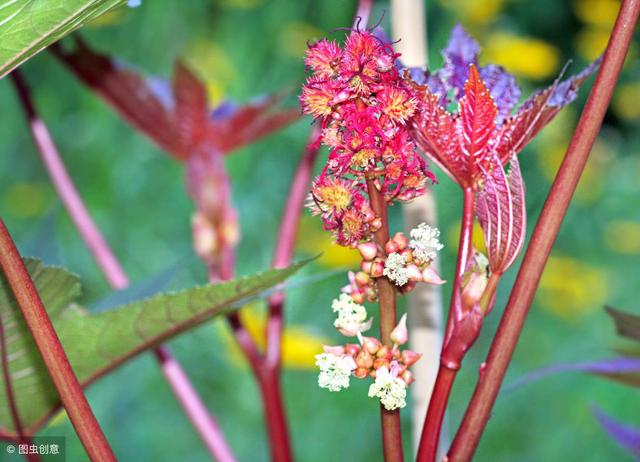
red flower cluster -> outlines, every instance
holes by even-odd
[[[387,45],[367,31],[353,31],[347,38],[343,48],[331,41],[322,40],[309,47],[305,63],[312,73],[304,87],[300,98],[303,111],[319,119],[323,129],[322,142],[331,149],[327,164],[314,183],[311,194],[310,207],[314,213],[321,216],[325,228],[333,232],[339,244],[354,247],[363,240],[369,240],[372,232],[379,228],[380,222],[371,209],[367,194],[367,180],[373,181],[389,203],[395,200],[409,200],[424,193],[427,179],[435,179],[418,153],[407,127],[407,123],[415,113],[418,103],[413,90],[400,76],[395,64],[398,55]]]

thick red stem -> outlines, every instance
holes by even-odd
[[[84,395],[42,302],[18,251],[2,219],[0,219],[0,265],[11,288],[28,328],[31,333],[45,365],[59,394],[70,420],[76,431],[91,460],[95,462],[117,461]]]
[[[497,332],[470,403],[449,452],[448,460],[452,462],[466,462],[472,459],[489,417],[522,329],[545,265],[585,165],[602,123],[633,35],[640,11],[640,0],[624,0],[622,4],[605,53],[603,61],[575,132],[537,223]]]
[[[385,462],[403,462],[403,454],[400,413],[398,409],[391,411],[380,405],[383,449]],[[397,323],[396,310],[396,293],[394,285],[385,277],[376,278],[378,291],[381,341],[388,346],[392,346],[390,335]],[[376,216],[381,219],[382,225],[379,230],[374,233],[374,242],[384,251],[385,245],[389,239],[389,230],[387,212],[387,205],[382,193],[376,188],[373,179],[367,180],[368,192],[372,208]]]
[[[451,364],[451,361],[441,361],[433,391],[430,400],[418,448],[417,457],[417,462],[435,462],[443,422],[451,390],[462,358],[456,358],[457,364]],[[466,186],[463,190],[463,205],[457,262],[456,267],[445,336],[442,349],[442,353],[450,341],[453,329],[459,318],[458,310],[461,305],[461,280],[472,252],[472,238],[474,219],[474,193],[472,188]]]
[[[45,124],[39,117],[27,86],[20,72],[16,70],[11,75],[28,121],[34,141],[52,182],[65,206],[81,237],[89,249],[111,287],[117,291],[128,287],[129,280],[123,268],[90,215],[70,176]],[[209,412],[178,361],[173,357],[168,347],[162,346],[154,350],[156,357],[160,363],[164,375],[189,419],[212,455],[220,462],[233,462],[235,459],[215,419]]]

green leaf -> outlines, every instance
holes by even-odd
[[[126,0],[0,0],[0,78],[49,45],[91,20],[113,8],[124,4]]]
[[[167,340],[217,315],[227,312],[280,283],[307,262],[302,262],[281,270],[273,270],[223,283],[201,286],[174,293],[163,294],[98,313],[92,314],[75,304],[81,292],[80,279],[61,268],[46,266],[36,259],[24,259],[79,381],[85,386],[134,356]],[[0,431],[3,435],[16,436],[16,426],[12,416],[7,391],[7,383],[11,386],[22,425],[29,436],[39,429],[60,407],[59,398],[4,277],[0,279],[0,356],[7,365],[9,381],[5,372],[0,374]]]
[[[618,334],[625,337],[635,340],[640,341],[640,315],[637,315],[621,311],[607,305],[605,308],[608,314],[613,318]]]

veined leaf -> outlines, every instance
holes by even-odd
[[[499,159],[494,155],[493,169],[489,171],[483,170],[484,180],[481,190],[477,193],[476,208],[476,214],[483,230],[491,270],[495,273],[504,273],[517,257],[523,245],[526,231],[526,214],[524,186],[516,154],[512,157],[510,172],[506,174]]]
[[[476,169],[484,164],[489,153],[489,142],[493,134],[497,112],[497,108],[475,65],[471,65],[468,79],[464,87],[464,95],[460,101],[460,118],[462,139],[460,143],[461,149],[464,155],[463,164],[458,167],[465,171],[467,177],[476,175]]]
[[[86,22],[95,18],[115,7],[124,4],[126,0],[0,0],[0,78],[43,49],[79,27]]]
[[[90,313],[74,303],[81,291],[79,279],[62,268],[46,266],[37,260],[25,259],[26,264],[79,381],[85,386],[134,356],[167,340],[217,315],[228,312],[249,299],[280,283],[306,263],[295,264],[283,270],[273,270],[219,284],[201,286],[174,293],[163,294],[95,314]],[[6,367],[0,377],[0,433],[16,437],[16,425],[12,416],[7,389],[12,389],[16,408],[25,433],[29,435],[37,431],[60,406],[59,398],[8,286],[5,281],[0,279],[0,354]]]

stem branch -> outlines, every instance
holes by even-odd
[[[381,403],[381,417],[383,448],[385,462],[403,462],[403,454],[400,414],[399,409],[391,411],[386,409]],[[389,336],[397,323],[396,314],[396,293],[394,285],[385,277],[381,277],[376,280],[378,290],[381,342],[389,347],[393,344]],[[382,194],[377,188],[373,180],[369,178],[367,185],[371,206],[376,216],[382,220],[382,226],[374,234],[374,242],[384,251],[385,245],[389,239],[389,230],[387,212],[387,205]]]
[[[0,219],[0,264],[28,327],[71,421],[90,459],[95,462],[117,461],[84,395],[42,302],[18,251],[2,219]]]
[[[627,52],[640,11],[640,0],[623,0],[605,53],[603,61],[575,132],[537,223],[497,332],[490,349],[486,363],[462,422],[449,452],[449,461],[454,462],[470,461],[473,456],[488,420],[538,285],[541,275],[574,192],[600,128]]]
[[[90,215],[70,176],[45,124],[38,115],[27,85],[20,72],[16,70],[11,75],[21,102],[26,114],[34,142],[55,188],[81,237],[89,249],[111,287],[116,290],[121,290],[129,286],[129,281],[125,272]],[[172,355],[167,346],[159,346],[154,352],[161,366],[165,377],[189,419],[212,455],[220,462],[233,462],[235,458],[226,442],[218,424],[209,412],[178,361]]]
[[[448,363],[441,361],[433,392],[430,399],[417,454],[417,462],[432,462],[436,459],[441,430],[450,394],[459,366],[453,367]],[[461,280],[472,251],[472,237],[474,218],[474,193],[472,188],[466,186],[463,190],[463,205],[460,236],[457,261],[445,336],[442,349],[442,353],[451,339],[452,332],[459,315],[458,311],[461,304]]]

